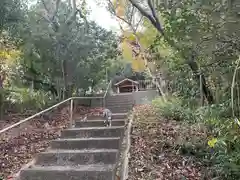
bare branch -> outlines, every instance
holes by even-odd
[[[50,23],[52,23],[48,18],[39,13],[35,12],[36,16],[37,15],[46,21]],[[38,20],[38,22],[39,22],[39,21]]]
[[[48,9],[46,4],[44,0],[41,0],[42,3],[44,7],[48,14],[49,16],[50,12],[49,9]]]
[[[112,0],[108,0],[109,3],[111,7],[110,7],[113,13],[113,15],[117,17],[117,18],[121,20],[130,26],[132,24],[130,22],[123,18],[118,15],[117,14],[117,13],[112,2],[110,1]]]
[[[89,26],[87,19],[83,14],[80,9],[77,9],[77,13],[78,12],[80,17],[83,19],[84,19],[84,21],[88,32]]]
[[[56,31],[57,31],[59,27],[59,23],[55,20],[56,18],[57,13],[59,8],[59,5],[61,0],[58,0],[56,1],[55,10],[52,16],[53,17],[50,17],[51,15],[50,11],[47,7],[46,2],[45,4],[45,0],[41,0],[41,1],[43,5],[45,10],[46,10],[47,14],[46,16],[48,17],[45,17],[37,13],[37,14],[43,18],[51,24],[55,32]]]
[[[154,16],[150,14],[143,9],[139,4],[134,1],[136,0],[129,0],[134,7],[139,10],[141,14],[151,21],[151,22],[162,35],[164,35],[163,28],[162,30],[161,25],[160,27],[158,23],[157,25],[156,19],[153,17]]]
[[[69,7],[73,7],[72,6],[71,0],[68,0],[68,3]]]
[[[132,10],[130,14],[130,22],[132,22],[133,18],[134,10],[134,6],[132,6]]]
[[[142,22],[143,17],[142,15],[139,21],[138,21],[135,27],[135,31],[137,31],[138,28],[141,22]]]
[[[52,19],[53,20],[54,20],[57,14],[59,8],[60,0],[58,0],[56,1],[55,10],[53,14]]]
[[[164,32],[159,20],[159,18],[157,16],[154,8],[151,0],[148,0],[148,4],[151,10],[153,16],[155,20],[156,24],[157,25],[159,30],[160,30],[163,35],[164,33]]]
[[[76,0],[72,0],[72,4],[71,2],[72,6],[72,11],[69,16],[65,22],[67,25],[70,25],[73,20],[75,19],[78,12],[76,6]]]
[[[72,0],[72,4],[73,12],[77,11],[76,10],[76,0]]]
[[[132,19],[134,18],[132,18],[134,14],[133,15],[134,11],[134,8],[136,7],[132,6],[131,17],[129,21],[125,19],[118,15],[117,14],[117,13],[112,2],[110,1],[112,0],[108,0],[109,4],[111,7],[110,7],[113,14],[115,16],[119,19],[124,22],[131,28],[134,33],[136,32],[139,25],[143,17],[142,15],[139,21],[134,28],[134,25],[132,23]],[[121,30],[124,31],[123,27],[119,24]]]

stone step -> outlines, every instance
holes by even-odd
[[[127,103],[135,101],[134,100],[134,98],[129,98],[125,99],[127,98],[123,98],[119,97],[121,98],[110,99],[106,99],[105,103],[112,102],[119,103],[117,102],[122,103]]]
[[[114,180],[116,171],[116,165],[110,165],[98,164],[96,165],[83,165],[71,167],[67,166],[48,166],[44,167],[38,166],[34,166],[31,168],[26,169],[21,171],[20,176],[20,180]]]
[[[113,121],[115,119],[123,119],[127,118],[127,113],[113,113],[112,116]],[[90,120],[104,120],[105,118],[101,116],[95,115],[91,115],[90,117],[89,115],[87,119]]]
[[[120,112],[125,113],[129,112],[129,110],[123,109],[124,110],[115,109],[111,109],[112,112]]]
[[[126,113],[113,113],[112,117],[113,121],[115,119],[126,119],[128,114]]]
[[[113,105],[107,105],[106,107],[111,110],[112,109],[116,108],[121,109],[131,109],[134,107],[132,105],[121,107],[123,106]]]
[[[35,164],[37,165],[44,166],[75,166],[82,165],[97,164],[101,163],[106,164],[115,164],[117,161],[118,154],[118,150],[114,149],[86,149],[82,150],[49,150],[49,151],[38,154],[36,160]]]
[[[132,103],[135,101],[131,100],[123,100],[119,99],[121,100],[115,99],[113,100],[108,100],[107,99],[106,104],[110,104],[108,103],[113,104],[123,104],[121,105]]]
[[[125,100],[129,99],[132,99],[133,97],[133,95],[131,94],[126,95],[125,93],[125,95],[121,94],[118,94],[114,95],[108,96],[107,95],[106,100],[113,99],[127,99]]]
[[[132,105],[135,103],[133,102],[121,102],[123,103],[119,102],[106,102],[106,104],[104,105],[109,106],[109,105],[113,106],[117,105],[123,107],[127,106]]]
[[[88,121],[83,122],[85,121],[76,121],[75,123],[75,127],[104,127],[104,121],[102,120],[86,120]],[[115,119],[112,122],[112,127],[117,126],[124,126],[125,124],[125,120],[119,119],[121,120]]]
[[[62,131],[61,136],[63,138],[82,138],[99,137],[122,137],[124,132],[124,126],[115,126],[111,127],[93,127],[77,128],[67,129]]]
[[[131,108],[134,106],[132,104],[128,104],[127,106],[127,104],[123,106],[122,106],[118,104],[111,104],[113,105],[110,104],[105,106],[108,108],[111,107],[125,108]]]
[[[112,113],[120,112],[123,113],[127,113],[132,109],[130,108],[124,108],[112,107],[107,108],[110,109]]]
[[[106,100],[107,98],[107,100],[112,99],[132,99],[134,95],[132,94],[113,94],[115,95],[107,96]]]
[[[51,148],[54,149],[73,149],[71,150],[78,149],[98,149],[96,148],[103,149],[118,149],[120,146],[120,137],[116,138],[82,138],[64,139],[60,139],[51,141]]]

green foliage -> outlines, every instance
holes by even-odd
[[[181,98],[177,97],[169,97],[166,103],[161,97],[156,99],[152,102],[154,107],[156,111],[160,116],[164,117],[169,120],[181,120],[182,122],[186,121],[184,126],[190,128],[189,122],[193,125],[197,127],[201,127],[203,123],[207,130],[204,134],[209,137],[208,138],[201,136],[198,142],[191,138],[187,140],[186,139],[179,144],[179,152],[185,155],[193,155],[198,158],[205,163],[207,167],[210,171],[211,177],[229,180],[227,179],[231,179],[236,180],[240,178],[240,172],[239,174],[240,164],[240,131],[239,127],[236,123],[231,116],[231,108],[229,107],[229,103],[207,106],[200,107],[195,109],[193,108],[189,108],[185,101]],[[199,131],[199,135],[203,133],[198,130]],[[209,147],[206,146],[207,142],[208,142]],[[186,134],[182,136],[187,136]]]
[[[99,91],[98,84],[106,86],[106,78],[109,80],[114,73],[123,67],[123,63],[119,62],[118,38],[116,34],[101,27],[94,22],[88,20],[89,11],[86,8],[86,3],[79,4],[76,11],[71,1],[39,1],[32,2],[30,6],[26,6],[26,0],[2,0],[0,3],[0,63],[1,81],[3,78],[4,90],[8,88],[14,90],[6,95],[2,96],[1,107],[5,101],[15,104],[18,107],[22,107],[22,110],[32,108],[40,109],[47,106],[50,97],[54,96],[61,100],[73,95],[79,96],[78,92],[85,92],[90,88],[95,91]]]
[[[203,123],[208,130],[209,139],[202,139],[202,141],[207,142],[212,139],[216,138],[216,142],[212,150],[208,147],[203,146],[206,157],[201,155],[201,158],[207,161],[209,166],[214,167],[215,176],[219,179],[240,179],[240,166],[239,128],[234,121],[232,116],[231,101],[231,96],[233,96],[233,108],[238,119],[239,118],[240,96],[240,75],[237,71],[236,80],[232,93],[231,91],[233,74],[236,64],[236,60],[239,56],[240,39],[236,37],[240,36],[239,25],[240,25],[239,16],[240,7],[238,1],[223,1],[219,0],[207,1],[196,1],[184,0],[180,2],[176,0],[167,3],[163,2],[158,5],[154,4],[155,9],[151,9],[149,5],[152,1],[136,1],[132,0],[130,5],[134,6],[136,11],[142,15],[149,14],[144,18],[142,26],[144,30],[139,33],[140,39],[148,54],[148,61],[154,61],[156,67],[156,73],[163,74],[168,86],[169,91],[168,93],[176,97],[170,99],[166,102],[159,98],[153,101],[153,105],[159,114],[168,119],[172,119],[196,123],[196,125]],[[206,104],[209,100],[205,97],[207,89],[213,97],[215,104],[211,105]],[[199,74],[204,75],[205,81],[199,78]],[[164,27],[162,33],[158,26]],[[125,13],[132,8],[126,7]],[[201,89],[201,85],[205,85],[205,89]],[[195,62],[195,68],[191,67]],[[193,142],[190,146],[194,146]]]
[[[211,135],[216,137],[217,141],[213,148],[212,147],[211,153],[208,154],[209,160],[211,162],[213,170],[216,172],[216,176],[218,176],[222,178],[223,179],[239,179],[240,177],[239,168],[240,170],[240,155],[239,157],[240,151],[240,141],[239,128],[234,121],[235,120],[229,119],[224,119],[208,118],[210,119],[205,119],[206,126],[208,126],[210,131]]]
[[[8,102],[12,105],[19,108],[21,112],[25,112],[24,111],[29,109],[32,110],[41,110],[47,107],[51,104],[54,103],[54,100],[51,94],[41,91],[34,91],[30,89],[23,88],[21,89],[16,89],[16,87],[14,91],[10,91],[7,95],[7,97],[5,97],[7,101]]]
[[[16,28],[18,23],[19,23],[24,19],[22,19],[24,15],[23,7],[23,3],[19,0],[1,0],[0,3],[1,10],[0,13],[0,35],[3,30],[7,30],[11,32],[15,31],[14,30],[14,28]]]
[[[182,120],[191,121],[194,119],[194,115],[191,109],[184,105],[181,99],[174,97],[169,97],[166,102],[161,98],[158,98],[152,101],[153,104],[159,114],[168,119],[173,119],[179,121],[184,121]]]
[[[211,118],[218,119],[227,118],[231,118],[232,114],[230,103],[226,102],[226,103],[219,104],[215,104],[208,106],[204,106],[197,108],[195,112],[197,119],[203,122],[204,121],[207,119]]]

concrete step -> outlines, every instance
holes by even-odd
[[[110,105],[118,104],[122,106],[124,106],[128,104],[132,104],[135,102],[131,101],[108,101],[104,104],[107,105],[112,104]]]
[[[94,115],[90,115],[92,116],[88,116],[87,119],[88,120],[104,120],[106,119],[102,116]]]
[[[117,161],[118,154],[118,150],[114,149],[86,149],[82,150],[49,150],[49,151],[38,154],[36,160],[35,164],[37,165],[44,166],[75,166],[82,165],[97,164],[101,163],[106,164],[115,164]]]
[[[121,99],[126,99],[124,100],[133,99],[134,95],[132,94],[125,95],[127,94],[123,95],[124,94],[117,94],[115,95],[109,96],[105,99],[108,100]]]
[[[131,108],[134,106],[131,104],[125,104],[124,106],[117,104],[110,104],[105,106],[108,108],[108,107],[112,107],[125,108]]]
[[[127,113],[132,109],[128,108],[124,108],[112,107],[107,108],[110,109],[112,113],[116,113],[119,112],[123,113]]]
[[[113,121],[115,119],[123,119],[127,118],[127,113],[113,113],[112,116]],[[90,115],[92,116],[88,116],[87,120],[105,120],[105,118],[101,116],[95,115]]]
[[[93,127],[77,128],[67,129],[62,131],[61,136],[63,138],[82,138],[99,137],[122,137],[124,132],[124,126],[115,126],[111,127]]]
[[[109,110],[110,108],[110,110],[113,109],[126,110],[131,110],[132,108],[132,106],[126,107],[112,106],[107,106]],[[113,113],[114,113],[114,112],[113,111]]]
[[[128,114],[126,113],[113,113],[112,116],[113,121],[115,119],[126,119]]]
[[[106,106],[113,105],[111,106],[117,105],[122,107],[132,105],[135,103],[131,102],[121,102],[123,103],[119,102],[106,102],[105,106],[106,104]]]
[[[100,164],[96,165],[82,165],[73,167],[65,166],[48,166],[44,167],[38,166],[34,166],[31,168],[26,169],[21,171],[20,176],[20,180],[114,180],[114,178],[116,170],[116,165],[109,165]]]
[[[135,101],[131,100],[108,100],[107,99],[106,104],[122,104],[120,105],[129,104],[131,103],[131,104]]]
[[[78,149],[98,149],[96,148],[103,149],[118,149],[120,146],[120,137],[116,138],[83,138],[65,139],[60,139],[51,141],[51,148],[54,149],[73,149],[71,150]]]
[[[130,111],[125,109],[124,110],[114,109],[113,109],[112,108],[112,112],[119,112],[126,113]]]
[[[75,126],[76,127],[104,127],[104,121],[102,120],[88,120],[84,122],[82,121],[76,121]],[[121,120],[115,119],[112,122],[112,127],[117,126],[124,126],[125,124],[125,120],[119,119]]]

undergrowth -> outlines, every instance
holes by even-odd
[[[190,151],[194,151],[193,155],[197,157],[209,167],[211,171],[213,178],[218,179],[234,180],[240,179],[240,127],[236,124],[234,120],[231,116],[231,111],[229,103],[222,104],[206,106],[196,108],[190,107],[184,104],[182,99],[175,97],[170,97],[166,103],[160,98],[154,100],[153,105],[157,113],[162,116],[170,120],[181,120],[184,122],[193,125],[200,126],[204,125],[206,129],[206,137],[202,136],[201,142],[205,142],[205,145],[201,144],[200,146],[195,142],[192,141],[192,136],[186,143],[191,147],[197,147]]]
[[[131,165],[139,168],[141,171],[138,176],[142,177],[146,175],[152,174],[151,178],[168,179],[199,179],[240,180],[240,129],[231,116],[231,112],[228,103],[201,107],[190,107],[184,103],[183,99],[176,97],[169,97],[165,103],[162,98],[158,98],[153,101],[151,105],[147,105],[136,107],[134,111],[135,116],[133,136],[133,144],[140,147],[133,147],[132,153],[135,154],[137,163],[132,160]],[[183,164],[191,164],[189,172],[184,174],[185,168],[179,165],[181,160]],[[161,174],[168,174],[169,176],[159,178]],[[161,155],[166,158],[159,163]],[[140,162],[139,157],[140,153],[144,154]],[[157,169],[158,173],[154,173],[151,169]],[[166,170],[169,165],[172,172]],[[141,167],[146,166],[150,166],[145,169]],[[189,176],[193,173],[194,177]]]

